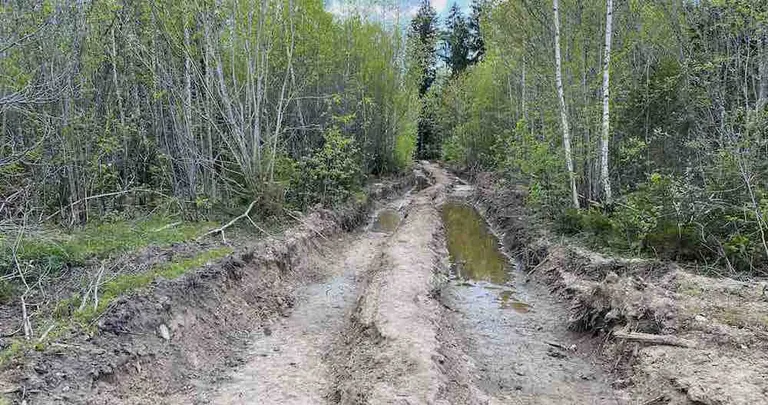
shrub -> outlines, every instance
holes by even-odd
[[[324,132],[324,145],[312,155],[299,161],[297,167],[297,175],[294,180],[291,188],[295,202],[302,207],[306,207],[315,203],[330,204],[336,204],[344,201],[355,192],[360,190],[362,185],[362,174],[360,162],[360,153],[355,141],[352,137],[342,134],[337,128]]]

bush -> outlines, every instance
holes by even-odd
[[[363,179],[360,162],[360,153],[355,141],[352,137],[342,134],[337,128],[324,132],[324,145],[312,155],[304,158],[298,162],[296,175],[291,188],[295,202],[302,208],[318,203],[327,204],[336,204],[346,201],[352,194],[361,189]]]

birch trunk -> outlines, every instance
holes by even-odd
[[[768,33],[763,32],[760,39],[758,68],[759,78],[759,90],[757,106],[758,111],[762,110],[768,102]]]
[[[608,160],[609,144],[610,123],[609,100],[610,70],[613,6],[613,0],[607,0],[606,13],[605,46],[605,50],[603,72],[603,105],[602,124],[601,147],[601,178],[605,202],[609,204],[612,202],[612,195],[609,174],[609,164]]]
[[[556,73],[556,83],[560,107],[560,111],[561,115],[566,165],[568,172],[574,207],[578,210],[579,206],[578,192],[577,192],[570,140],[569,125],[563,89],[560,44],[559,4],[558,0],[553,0],[553,5],[555,32],[555,51]]]

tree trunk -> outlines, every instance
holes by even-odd
[[[601,147],[601,177],[605,202],[609,204],[612,202],[612,195],[609,174],[608,151],[609,153],[609,134],[610,126],[609,103],[610,63],[611,53],[612,22],[613,12],[613,0],[607,0],[605,39],[605,50],[603,72],[603,107],[602,124]]]
[[[568,171],[573,202],[575,208],[579,209],[579,202],[574,170],[570,139],[568,118],[564,96],[561,61],[560,44],[559,0],[553,0],[554,21],[555,31],[555,51],[556,73],[556,83],[559,101],[562,124],[563,138],[565,153],[566,166]]]
[[[768,35],[764,32],[761,36],[760,40],[759,51],[758,69],[759,75],[759,92],[757,106],[758,111],[762,110],[768,102]]]

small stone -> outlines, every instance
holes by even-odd
[[[703,315],[701,314],[699,314],[695,316],[694,320],[699,323],[705,323],[707,322],[707,318]]]
[[[164,340],[169,341],[171,340],[170,332],[168,328],[165,324],[161,324],[158,329],[159,334]]]
[[[263,328],[263,332],[265,336],[271,336],[272,334],[272,330],[268,326],[264,326]]]

